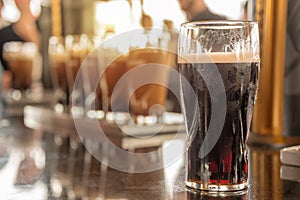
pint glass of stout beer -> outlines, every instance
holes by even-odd
[[[182,24],[180,30],[178,51],[178,68],[180,75],[181,102],[186,122],[186,129],[189,135],[187,146],[186,181],[186,186],[210,192],[237,191],[247,188],[248,180],[248,157],[245,141],[248,135],[256,96],[260,63],[259,54],[259,40],[257,23],[253,22],[231,21],[204,21],[200,22],[190,22]]]

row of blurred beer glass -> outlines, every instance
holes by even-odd
[[[52,36],[49,40],[49,47],[48,51],[49,55],[50,66],[52,74],[52,79],[54,91],[54,96],[56,101],[56,105],[67,106],[71,106],[71,97],[73,90],[73,86],[77,75],[81,65],[85,58],[94,58],[97,63],[97,58],[96,51],[92,51],[97,41],[92,41],[87,35],[83,34],[81,35],[69,35],[65,37],[60,37]],[[99,70],[96,62],[94,68],[96,77]],[[91,53],[90,57],[88,55]]]
[[[136,90],[134,82],[141,78],[134,75],[127,79],[125,84],[119,85],[118,91],[122,91],[117,94],[115,100],[111,98],[117,83],[124,75],[132,69],[138,66],[150,67],[154,65],[163,65],[171,68],[175,61],[175,54],[171,52],[167,51],[170,40],[166,35],[155,35],[151,40],[148,33],[144,33],[140,35],[146,35],[146,42],[142,43],[137,42],[138,38],[133,38],[133,42],[127,41],[129,49],[122,49],[113,42],[103,42],[101,37],[93,36],[89,36],[85,34],[79,35],[69,35],[65,37],[56,37],[54,36],[49,39],[49,51],[50,65],[52,73],[56,110],[62,111],[69,110],[74,114],[79,116],[94,113],[89,111],[102,111],[105,113],[112,111],[112,104],[118,104],[118,112],[131,112],[129,114],[146,116],[153,115],[157,117],[163,114],[166,102],[168,89],[164,86],[157,84],[151,84],[141,85]],[[165,70],[158,70],[154,68],[148,76],[159,77],[160,81],[168,84],[168,79],[169,73]],[[129,98],[129,102],[125,101]]]

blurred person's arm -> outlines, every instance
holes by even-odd
[[[40,34],[36,24],[36,20],[35,16],[32,15],[30,8],[30,0],[15,0],[16,5],[20,11],[20,18],[17,22],[13,24],[13,28],[16,34],[19,36],[25,41],[29,42],[33,42],[39,45],[40,43]]]
[[[16,5],[20,11],[20,17],[18,21],[1,29],[0,30],[0,60],[5,70],[9,69],[8,63],[3,58],[3,47],[4,43],[12,41],[35,42],[38,46],[40,43],[40,34],[36,24],[36,19],[32,14],[30,10],[30,0],[15,0]]]

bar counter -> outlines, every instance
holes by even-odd
[[[280,161],[279,149],[275,149],[255,147],[250,147],[250,163],[249,168],[250,180],[250,184],[248,189],[234,194],[226,193],[220,196],[187,189],[184,184],[184,176],[185,172],[183,158],[178,160],[172,164],[154,172],[142,173],[131,173],[121,172],[103,165],[89,153],[81,143],[72,144],[70,137],[58,134],[53,125],[53,132],[48,127],[47,131],[25,127],[23,117],[8,117],[9,126],[0,128],[0,199],[112,199],[135,199],[139,200],[144,199],[172,199],[176,200],[189,199],[256,199],[260,200],[265,199],[271,200],[288,199],[300,199],[300,168],[282,165]],[[145,150],[149,151],[149,147],[144,148],[140,146],[136,151],[141,153]]]

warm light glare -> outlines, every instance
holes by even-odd
[[[20,13],[15,4],[14,0],[4,0],[3,3],[4,3],[4,7],[2,9],[2,16],[5,20],[9,21],[14,22],[18,20],[20,16]]]
[[[1,14],[4,19],[11,22],[16,22],[20,17],[20,12],[17,7],[14,0],[4,0],[3,3],[4,3],[4,7],[2,9]],[[30,5],[31,13],[32,11],[33,16],[37,17],[40,15],[41,11],[41,1],[43,0],[31,0]]]
[[[105,2],[101,1],[95,3],[95,9],[96,29],[96,33],[102,35],[109,29],[113,29],[112,31],[116,33],[122,32],[128,30],[131,23],[130,20],[130,9],[129,5],[127,1],[111,1]]]
[[[226,16],[229,19],[239,19],[242,17],[243,13],[243,7],[245,4],[247,0],[225,0],[227,1],[221,0],[204,0],[207,6],[212,12],[222,15]]]
[[[179,29],[181,23],[185,22],[186,20],[185,16],[178,3],[178,0],[144,0],[144,9],[146,14],[148,14],[152,16],[154,22],[154,26],[158,27],[162,27],[162,23],[164,19],[167,19],[173,21],[175,29]]]
[[[47,188],[45,184],[40,181],[38,181],[33,185],[31,187],[25,188],[23,189],[15,185],[15,181],[17,177],[18,169],[22,160],[24,159],[24,154],[23,152],[16,149],[12,149],[9,156],[9,159],[6,164],[0,171],[0,181],[1,179],[0,186],[1,190],[0,195],[0,199],[7,199],[8,195],[14,194],[13,199],[32,200],[30,199],[40,200],[45,199],[47,194]]]
[[[107,25],[112,25],[115,29],[115,33],[119,33],[123,31],[132,30],[132,29],[141,28],[140,22],[141,18],[141,7],[140,0],[132,0],[132,6],[131,10],[128,1],[101,1],[95,3],[95,29],[97,34],[104,35]],[[163,20],[167,19],[172,21],[174,25],[174,28],[178,30],[180,26],[183,22],[187,21],[185,13],[181,9],[178,0],[144,0],[144,10],[146,14],[151,16],[153,22],[153,26],[159,28],[163,28]],[[222,15],[229,19],[241,19],[244,12],[243,8],[247,0],[204,0],[208,8],[214,13]]]
[[[38,17],[40,15],[41,11],[41,0],[31,0],[30,4],[30,8],[33,15],[33,16]]]
[[[132,8],[127,1],[103,1],[95,2],[94,6],[95,12],[95,30],[96,34],[104,35],[106,30],[109,28],[114,27],[116,33],[122,32],[139,28],[141,28],[140,19],[141,21],[141,7],[140,0],[132,0]],[[180,24],[186,21],[185,16],[181,10],[177,0],[144,0],[144,9],[145,13],[151,16],[153,22],[153,26],[157,28],[163,28],[163,20],[167,19],[173,21],[175,29],[179,29]]]

